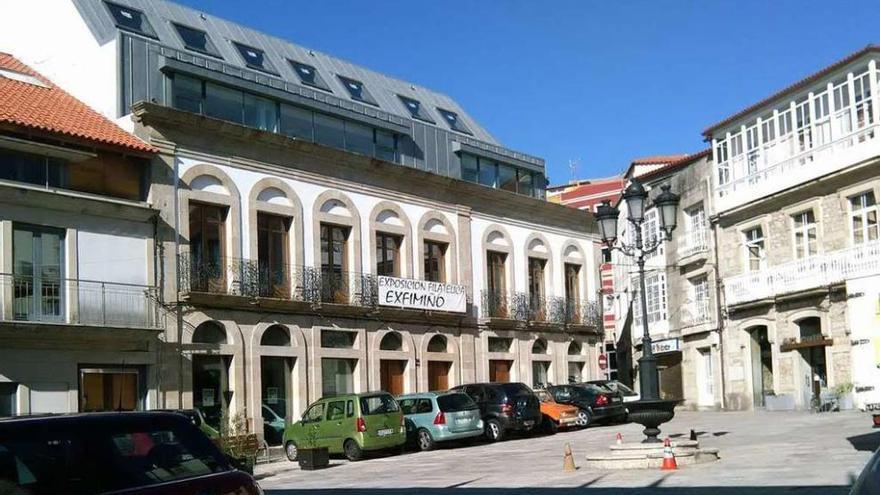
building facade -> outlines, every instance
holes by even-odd
[[[158,407],[199,407],[215,425],[225,416],[241,414],[258,433],[268,412],[295,419],[310,402],[326,394],[384,389],[396,393],[443,389],[474,381],[521,381],[534,386],[598,377],[597,358],[601,345],[597,276],[599,259],[593,215],[544,202],[544,161],[501,145],[449,97],[169,2],[74,0],[59,6],[66,21],[56,26],[80,52],[74,68],[65,47],[46,46],[37,29],[11,28],[10,39],[83,99],[159,149],[150,171],[147,201],[156,212],[156,269],[165,329],[155,340],[162,356],[151,370],[163,380],[156,393]],[[40,18],[41,2],[33,2],[24,24],[34,28]],[[85,71],[106,91],[98,91],[76,79]]]
[[[726,404],[730,408],[804,409],[819,406],[833,397],[854,397],[856,405],[863,408],[878,402],[876,358],[878,282],[878,232],[876,199],[878,192],[877,96],[878,92],[877,47],[868,47],[719,123],[704,131],[713,148],[714,225],[727,319],[724,334]]]
[[[156,407],[160,378],[155,372],[160,352],[157,337],[162,331],[164,320],[157,301],[155,236],[158,211],[145,200],[150,162],[156,150],[126,132],[11,55],[0,52],[0,337],[0,415]]]

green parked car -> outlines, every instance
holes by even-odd
[[[398,400],[405,416],[408,442],[415,443],[423,452],[435,448],[436,443],[475,437],[482,435],[484,428],[479,407],[467,394],[455,392],[428,392],[399,396]]]
[[[285,452],[290,461],[296,461],[299,449],[317,448],[326,447],[330,454],[344,454],[350,461],[357,461],[363,457],[364,452],[400,448],[404,445],[406,438],[403,415],[397,402],[390,394],[383,392],[331,396],[323,398],[310,405],[300,420],[285,429],[283,437]]]

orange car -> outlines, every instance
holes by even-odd
[[[578,415],[579,409],[575,406],[557,403],[547,391],[543,390],[536,390],[535,393],[540,401],[540,408],[543,418],[542,424],[553,434],[560,428],[566,428],[578,425]]]

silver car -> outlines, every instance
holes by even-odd
[[[455,392],[429,392],[398,396],[397,399],[405,416],[408,442],[415,443],[423,452],[433,449],[437,443],[479,436],[483,434],[483,423],[478,405],[466,394]]]

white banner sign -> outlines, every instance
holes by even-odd
[[[652,342],[651,346],[653,354],[660,354],[679,351],[680,349],[680,342],[678,338],[674,339],[669,339],[657,341]]]
[[[428,310],[435,311],[466,312],[466,291],[464,286],[437,282],[397,278],[385,276],[378,276],[379,304],[385,306]]]

